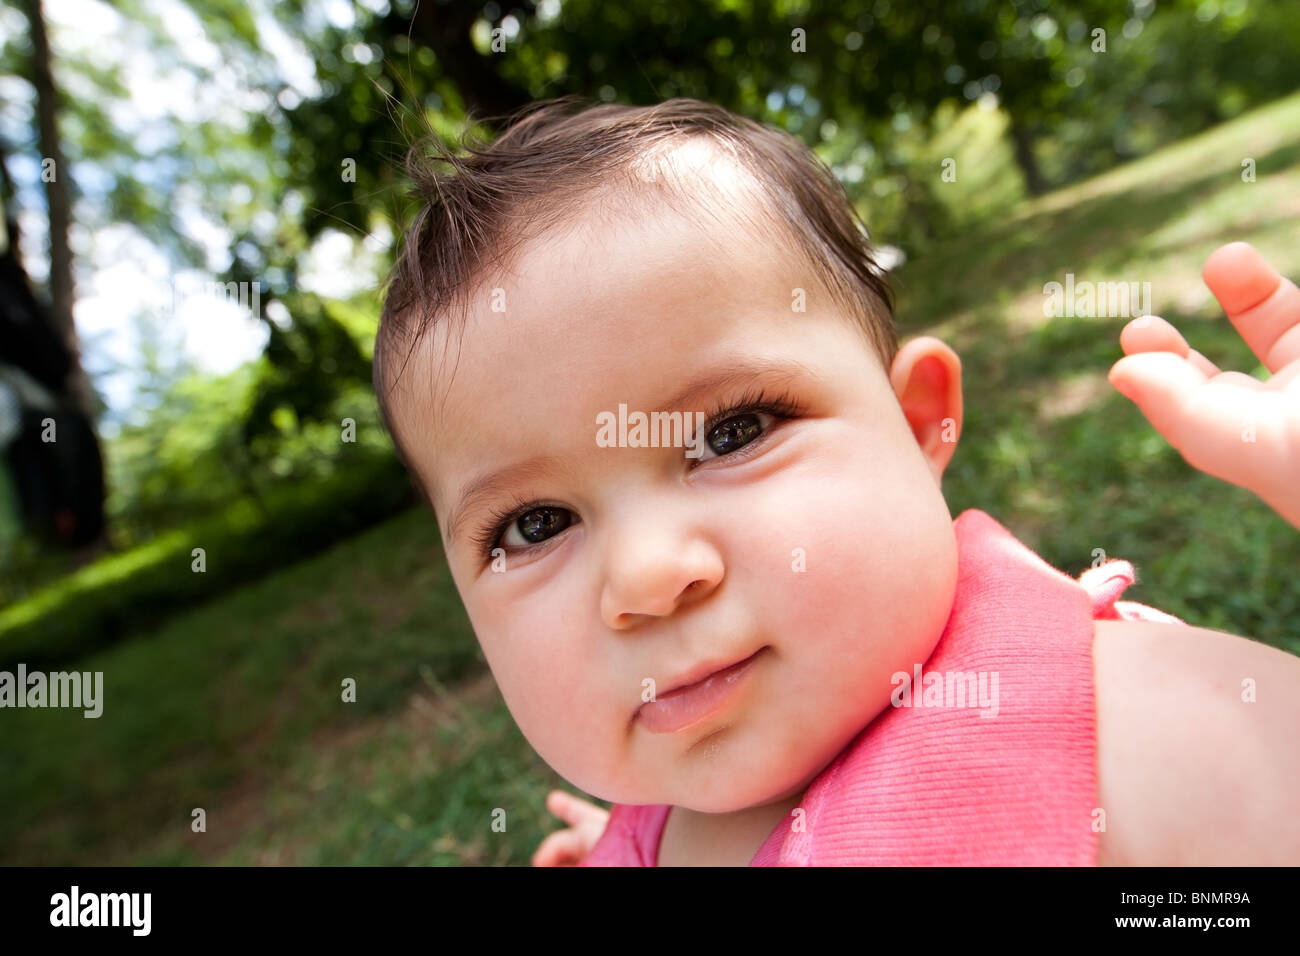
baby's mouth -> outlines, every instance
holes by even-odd
[[[654,700],[643,703],[635,716],[647,730],[653,733],[670,733],[685,729],[715,713],[730,703],[755,662],[767,647],[764,647],[747,658],[706,673],[701,677],[690,676]]]

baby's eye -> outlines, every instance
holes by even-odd
[[[727,415],[706,431],[705,438],[701,448],[714,452],[714,457],[722,457],[734,454],[740,449],[753,444],[766,433],[766,426],[761,423],[764,418],[771,419],[775,418],[770,413],[754,410]],[[709,460],[702,450],[701,460]]]
[[[567,509],[555,506],[539,506],[521,514],[505,528],[500,543],[507,548],[525,548],[539,544],[563,531],[572,524],[572,513]],[[516,535],[519,540],[511,540],[512,535]]]

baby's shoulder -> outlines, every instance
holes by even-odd
[[[1288,808],[1300,788],[1300,755],[1291,743],[1300,724],[1300,658],[1241,636],[1204,628],[1146,620],[1095,620],[1093,641],[1099,808],[1105,812],[1098,862],[1125,865],[1293,864],[1300,856],[1300,821]]]

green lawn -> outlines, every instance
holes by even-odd
[[[532,753],[497,695],[447,572],[431,515],[415,511],[79,662],[78,669],[105,672],[104,717],[87,721],[75,710],[6,710],[0,753],[0,863],[299,863],[525,863],[551,822],[541,805],[546,790],[564,783]],[[1042,285],[1070,273],[1090,281],[1150,281],[1157,311],[1222,367],[1255,370],[1257,363],[1205,293],[1198,274],[1206,255],[1224,241],[1249,239],[1285,273],[1300,275],[1300,97],[1293,97],[1087,183],[1010,209],[998,223],[968,229],[898,273],[903,338],[924,332],[948,340],[963,357],[967,424],[944,486],[954,516],[970,506],[986,509],[1053,564],[1074,575],[1090,565],[1095,548],[1134,561],[1140,580],[1125,596],[1161,607],[1195,624],[1247,634],[1300,654],[1294,569],[1300,565],[1300,535],[1245,492],[1194,472],[1105,381],[1125,319],[1044,319]],[[1257,182],[1241,182],[1241,159],[1257,162]],[[206,810],[207,832],[191,832],[191,811]],[[356,680],[357,702],[341,701],[341,681]],[[505,832],[492,828],[497,810],[505,811]]]
[[[1108,384],[1105,373],[1122,355],[1117,338],[1128,318],[1044,318],[1044,284],[1073,273],[1077,280],[1151,282],[1153,312],[1175,324],[1191,344],[1223,368],[1266,374],[1199,279],[1204,259],[1225,241],[1249,240],[1284,274],[1300,277],[1300,96],[1294,96],[1077,186],[1018,206],[1000,223],[958,236],[897,275],[901,336],[938,334],[962,356],[966,426],[943,487],[954,514],[970,506],[985,509],[1056,566],[1073,574],[1090,566],[1095,548],[1134,562],[1140,580],[1124,596],[1163,608],[1193,624],[1241,633],[1300,654],[1300,595],[1290,581],[1300,561],[1300,535],[1247,492],[1195,471],[1145,421],[1139,411]],[[1256,182],[1242,182],[1242,159],[1256,160]]]

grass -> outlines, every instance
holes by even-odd
[[[442,719],[442,732],[416,744],[419,716],[449,697],[438,681],[455,685],[483,674],[485,666],[447,571],[432,517],[415,510],[310,560],[174,619],[161,629],[80,660],[77,669],[104,673],[103,717],[88,720],[75,710],[7,710],[0,746],[0,857],[4,862],[85,863],[195,862],[220,858],[301,860],[306,862],[446,860],[448,854],[413,833],[400,850],[383,837],[386,819],[401,833],[403,819],[420,815],[413,805],[402,811],[401,794],[456,794],[464,769],[483,763],[483,752],[512,750],[526,759],[526,746],[503,712],[475,716],[476,723]],[[502,760],[502,780],[518,788],[527,777]],[[193,808],[207,812],[207,832],[190,830]],[[344,678],[356,681],[356,702],[342,701]],[[291,825],[274,825],[277,807]],[[507,810],[523,816],[523,801]],[[407,711],[407,722],[389,718]],[[464,799],[446,810],[464,810]]]
[[[542,807],[547,789],[565,785],[533,752],[510,719],[483,661],[445,565],[432,516],[412,510],[332,549],[78,661],[78,669],[105,672],[104,717],[87,721],[75,710],[9,710],[0,747],[0,864],[524,864],[552,822]],[[940,335],[962,354],[967,421],[944,487],[952,512],[984,508],[1057,568],[1078,575],[1098,550],[1133,561],[1140,579],[1124,596],[1160,607],[1194,624],[1242,633],[1300,654],[1300,617],[1291,576],[1300,562],[1300,535],[1249,494],[1192,470],[1105,381],[1125,319],[1044,319],[1042,285],[1072,271],[1080,280],[1151,281],[1156,309],[1222,367],[1258,371],[1256,362],[1199,284],[1203,258],[1221,242],[1247,238],[1287,274],[1300,274],[1294,224],[1300,205],[1300,97],[1293,97],[1074,188],[1013,207],[996,221],[964,229],[899,274],[901,333]],[[1241,158],[1257,160],[1257,182],[1240,181]],[[342,681],[356,680],[356,703],[341,700]],[[206,832],[190,829],[195,807],[206,813]]]
[[[1117,338],[1128,318],[1044,318],[1044,284],[1073,273],[1077,280],[1151,282],[1152,310],[1177,326],[1191,344],[1223,368],[1267,375],[1199,279],[1202,264],[1218,245],[1241,238],[1251,242],[1284,274],[1300,275],[1300,249],[1294,230],[1300,214],[1300,96],[1293,96],[1077,186],[1019,205],[1000,221],[953,238],[905,267],[898,276],[901,335],[936,334],[958,350],[963,362],[965,424],[943,486],[954,515],[971,506],[987,510],[1052,564],[1074,575],[1089,567],[1096,548],[1133,562],[1140,578],[1124,597],[1162,608],[1193,624],[1241,633],[1300,654],[1299,596],[1288,581],[1300,559],[1300,535],[1251,494],[1192,469],[1106,381],[1106,372],[1122,355]],[[1241,160],[1256,160],[1256,181],[1243,183]]]

